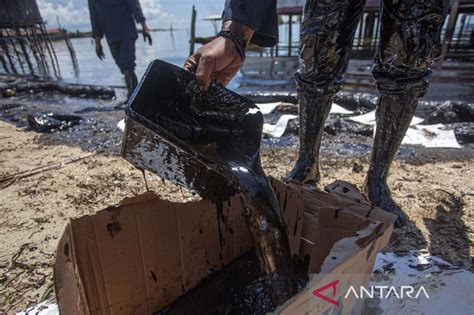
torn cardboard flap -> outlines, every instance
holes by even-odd
[[[164,308],[212,273],[219,270],[253,247],[252,241],[245,222],[244,210],[237,196],[219,206],[204,200],[198,202],[176,203],[162,200],[155,193],[146,193],[139,196],[124,199],[120,205],[107,208],[92,215],[72,220],[66,228],[58,247],[55,266],[55,281],[57,300],[62,314],[151,314]],[[294,183],[288,185],[272,178],[271,182],[274,187],[287,228],[291,252],[301,259],[309,259],[309,273],[320,271],[328,272],[343,268],[359,272],[364,271],[369,276],[377,251],[388,242],[394,218],[386,217],[387,221],[377,220],[379,209],[372,209],[364,204],[357,204],[360,208],[354,212],[349,206],[354,203],[336,195],[312,190]],[[311,280],[306,289],[294,298],[304,304],[312,285]],[[278,311],[285,313],[295,307],[287,304]],[[366,219],[361,213],[371,213]],[[339,209],[342,201],[345,209]]]

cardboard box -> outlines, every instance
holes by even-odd
[[[215,205],[205,200],[197,202],[175,203],[162,200],[154,193],[150,192],[139,196],[124,199],[118,206],[111,206],[93,215],[72,220],[66,228],[58,246],[54,270],[57,301],[62,314],[149,314],[161,310],[213,272],[220,270],[233,260],[253,247],[246,225],[239,197],[234,197],[222,205]],[[334,306],[311,294],[315,289],[341,274],[361,283],[367,284],[370,276],[377,252],[387,244],[393,228],[394,216],[381,210],[349,199],[337,193],[328,193],[308,188],[295,183],[285,184],[277,180],[271,179],[286,221],[292,254],[297,254],[302,259],[309,259],[309,271],[310,279],[306,288],[275,312],[283,314],[320,314]],[[342,303],[341,313],[348,314],[355,311],[356,301],[346,299]],[[224,221],[218,211],[228,218]]]

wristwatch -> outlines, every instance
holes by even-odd
[[[239,36],[229,29],[225,28],[220,31],[217,35],[218,36],[226,38],[232,41],[234,44],[238,53],[243,61],[244,61],[246,57],[245,53],[246,43],[244,39]]]

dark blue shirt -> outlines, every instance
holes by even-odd
[[[145,19],[143,15],[139,0],[88,0],[92,29],[92,36],[101,38],[105,35],[107,41],[112,42],[124,39],[132,38],[136,39],[138,37],[137,30],[135,23],[142,23]]]
[[[278,18],[276,8],[277,4],[277,0],[226,0],[225,7],[223,14],[223,20],[234,20],[247,25],[256,31],[250,41],[262,47],[274,46],[278,40]]]

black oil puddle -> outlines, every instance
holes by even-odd
[[[44,128],[40,128],[39,132],[47,132],[40,135],[36,141],[42,144],[63,144],[80,147],[85,151],[101,151],[118,156],[122,133],[117,127],[117,122],[124,118],[124,111],[116,107],[120,103],[116,101],[108,101],[86,98],[66,97],[62,95],[44,93],[26,94],[6,99],[0,99],[0,119],[14,124],[18,127],[30,129],[28,122],[28,118],[50,119],[46,115],[51,115],[57,118],[68,118],[65,122],[49,121]],[[74,117],[81,117],[80,122]]]
[[[56,81],[40,80],[29,80],[25,78],[20,79],[5,77],[0,84],[0,89],[4,97],[9,97],[27,94],[36,94],[40,95],[46,93],[54,95],[61,95],[61,97],[67,96],[85,99],[87,98],[92,99],[97,99],[110,100],[114,98],[116,94],[114,89],[109,87],[93,85],[75,84],[69,84],[60,80]]]
[[[187,314],[192,315],[208,314],[223,315],[236,315],[240,314],[251,315],[259,315],[268,313],[274,311],[275,306],[272,300],[272,295],[266,284],[266,279],[265,274],[261,272],[257,257],[253,251],[245,254],[235,260],[227,266],[221,271],[215,273],[203,280],[195,287],[177,300],[172,305],[161,311],[156,313],[158,315],[172,315],[176,314],[183,315]],[[300,291],[304,288],[308,280],[306,273],[307,267],[304,262],[299,262],[295,265],[298,289],[296,290]]]

